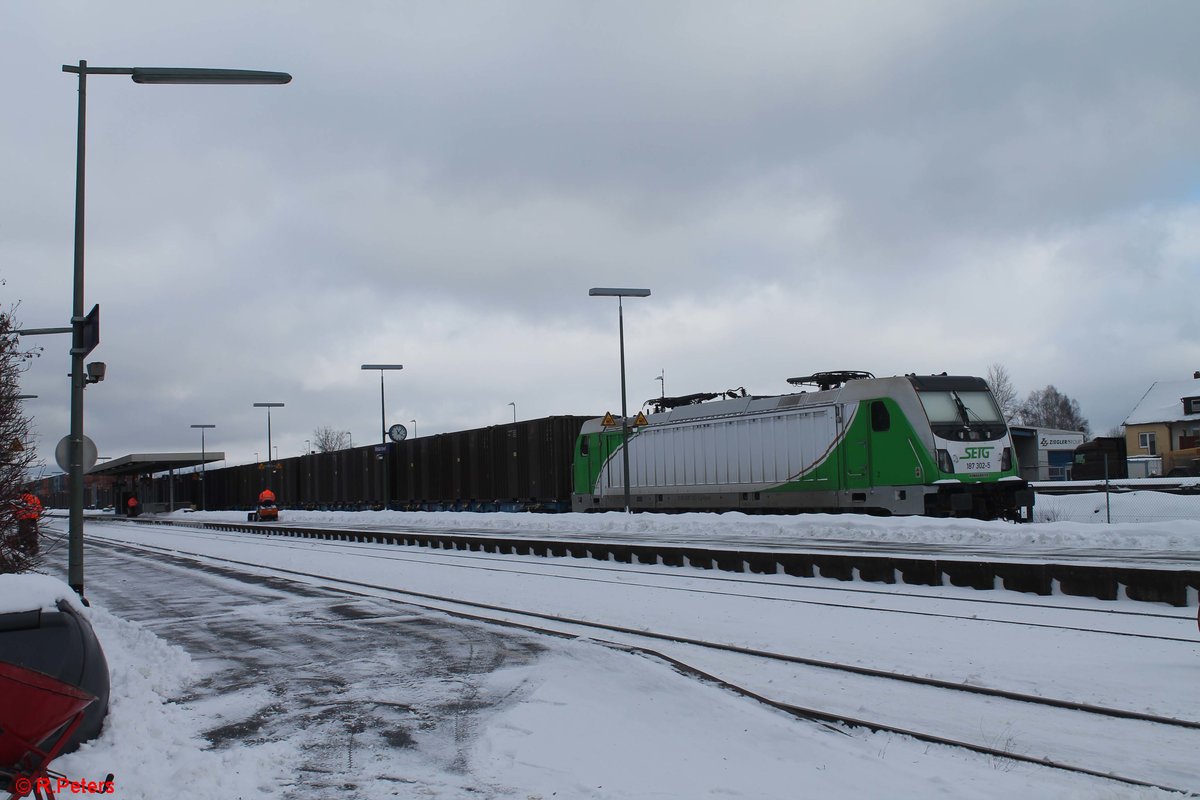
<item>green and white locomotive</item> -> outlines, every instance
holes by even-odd
[[[1034,493],[1019,475],[1008,427],[985,381],[980,377],[938,375],[877,378],[866,372],[828,372],[788,380],[792,385],[811,385],[816,390],[773,396],[746,396],[744,391],[658,399],[644,425],[628,428],[629,493],[632,509],[661,511],[735,510],[768,513],[860,511],[865,513],[1019,519],[1030,519]],[[595,419],[584,424],[575,446],[572,506],[575,511],[610,510],[625,507],[623,432],[619,421]]]

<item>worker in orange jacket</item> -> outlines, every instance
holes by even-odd
[[[38,533],[38,522],[42,513],[42,504],[39,498],[32,493],[27,491],[22,494],[16,503],[15,515],[18,521],[18,541],[21,548],[30,555],[35,555],[39,552]]]

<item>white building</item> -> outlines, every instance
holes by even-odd
[[[1031,481],[1070,480],[1075,448],[1084,443],[1086,438],[1083,432],[1021,426],[1009,426],[1022,479]]]

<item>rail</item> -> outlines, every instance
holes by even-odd
[[[631,564],[650,564],[761,574],[783,573],[797,577],[896,584],[958,587],[990,590],[999,588],[1045,596],[1059,594],[1109,600],[1122,598],[1184,607],[1195,603],[1200,589],[1200,570],[932,557],[895,556],[854,553],[784,551],[556,539],[531,536],[503,536],[469,533],[439,533],[419,531],[314,528],[275,523],[206,522],[112,518],[108,520],[321,540],[385,544],[510,555],[585,558]]]

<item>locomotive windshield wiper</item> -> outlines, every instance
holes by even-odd
[[[957,392],[953,391],[950,393],[964,424],[968,426],[970,425],[969,410]]]

